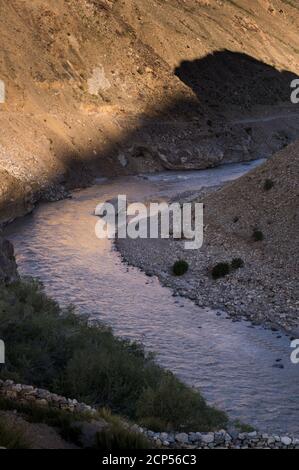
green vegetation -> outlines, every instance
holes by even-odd
[[[262,231],[257,229],[254,229],[252,236],[255,242],[256,241],[262,241],[264,240],[264,236]]]
[[[274,184],[274,182],[270,179],[266,179],[264,183],[264,190],[267,191],[273,188]]]
[[[149,419],[158,419],[163,429],[207,430],[223,427],[227,420],[225,414],[206,405],[201,395],[180,382],[177,378],[157,365],[152,355],[147,355],[140,345],[114,337],[110,329],[104,326],[91,326],[86,319],[75,315],[72,308],[62,309],[52,300],[45,295],[41,285],[35,281],[19,282],[9,286],[0,286],[0,337],[5,341],[7,362],[0,372],[0,378],[4,379],[8,378],[20,383],[31,384],[48,389],[53,392],[91,404],[108,407],[115,413],[121,414],[140,423],[144,423]]]
[[[244,433],[249,433],[255,431],[255,427],[254,429],[251,425],[245,424],[242,422],[238,420],[235,420],[233,423],[235,427],[239,432]]]
[[[128,423],[125,423],[118,415],[112,414],[110,408],[103,408],[98,411],[98,416],[106,421],[110,425],[109,429],[106,429],[102,432],[97,434],[97,439],[96,448],[104,450],[117,449],[148,449],[153,448],[153,443],[149,441],[146,437],[139,433],[132,430],[128,429]]]
[[[177,276],[181,276],[185,274],[188,270],[189,269],[189,265],[187,261],[183,260],[179,260],[175,262],[173,266],[173,274]]]
[[[23,432],[15,427],[17,426],[12,426],[8,424],[6,418],[0,417],[0,446],[9,449],[27,449],[30,447],[23,436]]]
[[[230,267],[229,263],[225,262],[220,262],[213,267],[212,272],[212,276],[214,280],[224,277],[230,273]]]
[[[244,267],[244,261],[240,258],[234,258],[231,263],[231,266],[232,270],[236,270],[241,268]]]
[[[232,258],[234,259],[230,262],[232,263],[226,262],[222,262],[218,263],[213,267],[212,271],[212,275],[213,279],[217,280],[218,279],[224,277],[230,273],[232,271],[234,271],[244,267],[244,261],[240,258]]]
[[[219,411],[205,405],[205,401],[198,392],[191,388],[187,387],[176,379],[171,373],[165,373],[159,383],[154,386],[148,386],[143,392],[138,402],[137,415],[139,422],[145,426],[155,431],[170,431],[173,427],[171,423],[176,423],[176,429],[180,427],[185,430],[198,429],[205,431],[213,428],[216,422],[218,424],[220,420],[224,418]]]

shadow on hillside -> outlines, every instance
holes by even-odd
[[[270,106],[282,102],[286,102],[290,101],[290,84],[293,79],[298,78],[294,73],[287,71],[279,71],[273,67],[258,60],[246,54],[227,50],[221,50],[210,54],[200,59],[192,61],[184,61],[175,70],[176,76],[194,91],[200,101],[206,106],[211,107],[218,108],[223,111],[230,105],[235,105],[246,109],[251,106],[260,105],[266,105]]]
[[[100,131],[90,136],[90,144],[83,152],[71,151],[58,156],[66,166],[65,177],[53,177],[53,184],[65,183],[70,189],[90,184],[96,176],[107,176],[132,174],[170,169],[198,169],[212,167],[226,162],[237,161],[241,158],[245,161],[268,156],[299,137],[299,121],[288,124],[281,132],[276,130],[274,134],[269,125],[261,136],[258,124],[252,131],[252,126],[237,124],[230,120],[229,112],[234,109],[234,117],[244,118],[251,108],[258,105],[271,106],[282,102],[290,104],[290,82],[298,76],[288,71],[280,71],[245,54],[222,50],[193,61],[184,61],[174,71],[177,77],[194,92],[179,100],[176,96],[171,103],[151,110],[148,114],[135,120],[129,116],[122,118],[128,122],[121,137],[105,144],[102,143],[103,136]],[[276,125],[281,125],[278,119]]]
[[[236,161],[241,156],[245,160],[269,156],[299,137],[299,121],[296,129],[294,123],[287,129],[278,130],[281,124],[279,118],[273,125],[273,136],[270,126],[265,126],[264,134],[260,134],[259,123],[254,130],[250,125],[236,125],[236,121],[246,119],[246,112],[251,118],[254,106],[273,106],[281,103],[290,104],[291,82],[297,75],[288,71],[280,71],[271,66],[242,53],[220,50],[194,61],[185,61],[174,70],[175,75],[194,92],[182,99],[174,98],[171,103],[157,109],[153,109],[151,113],[138,120],[138,125],[125,133],[121,140],[106,148],[106,151],[99,151],[101,159],[92,159],[96,172],[103,174],[113,174],[114,168],[129,174],[145,171],[168,169],[185,169],[211,167],[230,161]],[[120,154],[127,163],[121,167],[119,160]]]

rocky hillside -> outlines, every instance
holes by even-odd
[[[231,238],[232,236],[244,241],[251,237],[254,230],[262,231],[265,242],[262,246],[262,251],[265,256],[284,265],[290,271],[296,267],[297,261],[294,255],[299,248],[297,235],[299,228],[298,208],[299,204],[298,180],[299,176],[299,142],[296,142],[277,154],[260,167],[232,183],[221,191],[216,192],[207,198],[206,215],[208,221],[222,231],[224,237]]]
[[[299,175],[299,141],[269,159],[264,165],[219,191],[207,197],[205,201],[205,213],[207,229],[205,251],[211,253],[214,264],[218,261],[228,261],[234,257],[241,257],[245,264],[244,268],[220,282],[219,287],[225,290],[224,296],[229,304],[233,302],[233,310],[238,311],[246,310],[246,314],[259,321],[268,320],[286,328],[291,327],[295,331],[299,324],[298,283],[298,263],[296,257],[299,247],[297,234],[299,229],[298,209],[299,205],[298,181]]]
[[[299,119],[295,114],[295,106],[289,103],[290,82],[299,72],[298,60],[299,42],[298,35],[299,9],[296,1],[268,0],[205,1],[197,0],[126,0],[121,2],[104,0],[2,0],[0,4],[1,24],[0,78],[6,86],[6,100],[0,107],[0,219],[6,221],[31,209],[35,201],[41,197],[49,199],[61,196],[65,186],[78,186],[89,182],[94,175],[153,171],[165,168],[201,168],[216,165],[223,161],[248,160],[262,155],[267,156],[299,136]]]

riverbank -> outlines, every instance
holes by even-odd
[[[192,201],[205,203],[204,219],[205,227],[203,248],[196,250],[185,250],[185,240],[137,239],[118,239],[116,245],[125,261],[140,268],[150,275],[157,275],[162,284],[172,288],[175,295],[185,296],[195,301],[197,305],[226,311],[235,321],[245,318],[256,324],[262,324],[273,329],[282,329],[296,335],[298,330],[298,267],[296,262],[298,223],[297,213],[298,201],[296,182],[298,175],[298,144],[294,144],[277,154],[260,167],[225,187],[201,198],[196,191],[175,199],[180,202]],[[219,263],[231,263],[234,258],[242,260],[241,267],[216,280],[211,275],[212,268]],[[172,265],[179,259],[187,260],[190,270],[183,276],[177,277],[172,274]]]

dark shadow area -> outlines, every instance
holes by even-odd
[[[176,170],[209,168],[224,163],[250,160],[263,157],[268,157],[299,137],[299,112],[294,118],[297,108],[290,103],[291,81],[299,77],[290,71],[280,71],[245,54],[221,50],[197,60],[184,62],[175,70],[175,74],[194,92],[182,99],[174,96],[172,102],[143,116],[135,127],[125,133],[123,138],[114,143],[104,152],[100,152],[102,160],[92,158],[94,171],[108,175],[112,168],[127,174],[168,169]],[[119,155],[126,164],[120,165]]]
[[[288,71],[280,71],[271,66],[260,61],[244,53],[234,52],[227,50],[221,50],[212,53],[200,59],[182,62],[180,66],[175,69],[176,76],[194,91],[201,103],[209,107],[221,109],[225,106],[234,105],[247,109],[252,106],[259,105],[264,105],[269,106],[284,102],[290,101],[290,82],[299,77],[295,74]]]

